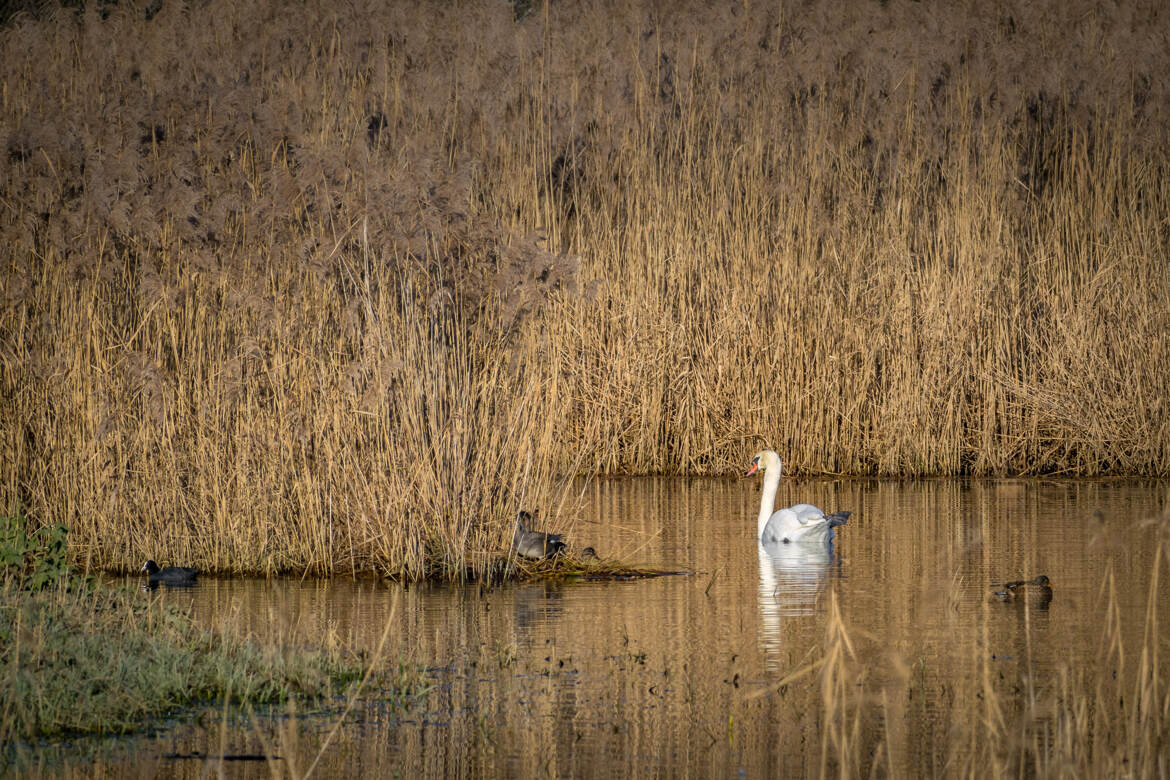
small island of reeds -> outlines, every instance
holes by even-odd
[[[535,560],[517,558],[497,559],[493,565],[488,567],[489,574],[488,581],[494,583],[563,580],[612,581],[642,579],[665,576],[689,574],[686,570],[633,564],[614,559],[584,558],[572,555],[564,555]]]

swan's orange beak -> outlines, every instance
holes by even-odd
[[[753,461],[750,467],[747,471],[744,476],[749,477],[753,475],[759,471],[758,459],[757,461]]]

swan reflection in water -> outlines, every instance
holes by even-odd
[[[834,551],[832,542],[762,542],[758,544],[759,566],[759,584],[758,597],[762,628],[762,640],[768,657],[773,659],[782,647],[782,619],[816,614],[822,607],[822,598],[828,577],[840,575],[840,559]]]
[[[792,543],[773,542],[758,544],[760,571],[759,595],[762,614],[773,613],[780,616],[814,615],[830,571],[838,568],[840,562],[831,543]]]

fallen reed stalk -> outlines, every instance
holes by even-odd
[[[552,4],[536,14],[503,5],[211,3],[17,13],[0,33],[0,508],[72,527],[73,557],[85,566],[125,570],[151,555],[222,571],[327,573],[371,569],[406,579],[481,570],[505,546],[518,507],[564,503],[561,479],[578,473],[723,473],[764,442],[784,453],[791,471],[867,474],[1170,473],[1170,303],[1166,227],[1170,206],[1166,16],[1149,7],[1121,11],[1089,2],[959,10],[918,6],[678,7],[667,13],[599,4]]]

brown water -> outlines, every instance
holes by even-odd
[[[863,752],[899,774],[939,774],[946,755],[954,755],[959,703],[977,696],[984,673],[1008,704],[1053,686],[1062,669],[1089,666],[1098,655],[1103,622],[1100,586],[1110,565],[1115,575],[1125,640],[1131,648],[1141,639],[1154,559],[1153,530],[1134,526],[1167,513],[1170,485],[1164,482],[928,481],[784,481],[777,505],[808,501],[826,509],[855,511],[832,550],[785,548],[763,552],[754,537],[760,482],[751,480],[649,478],[595,481],[585,488],[574,521],[560,523],[577,546],[594,545],[603,556],[694,573],[641,581],[548,583],[492,589],[398,586],[375,582],[209,579],[193,590],[166,593],[209,623],[236,623],[263,637],[310,645],[331,642],[373,650],[391,617],[390,653],[423,665],[431,690],[405,713],[380,700],[364,700],[341,726],[314,772],[322,777],[444,775],[625,777],[659,775],[775,777],[819,774],[829,721],[818,672],[780,682],[825,656],[830,618],[839,609],[853,652],[850,669],[874,696],[855,723]],[[304,772],[337,719],[317,716],[275,717],[226,732],[212,714],[158,736],[137,739],[113,757],[68,768],[67,773],[199,776],[216,768],[196,759],[166,760],[166,753],[262,753],[266,742]],[[1055,595],[1047,609],[989,600],[989,584],[1043,573],[1052,577]],[[264,763],[232,763],[225,768],[231,776],[267,776]]]

